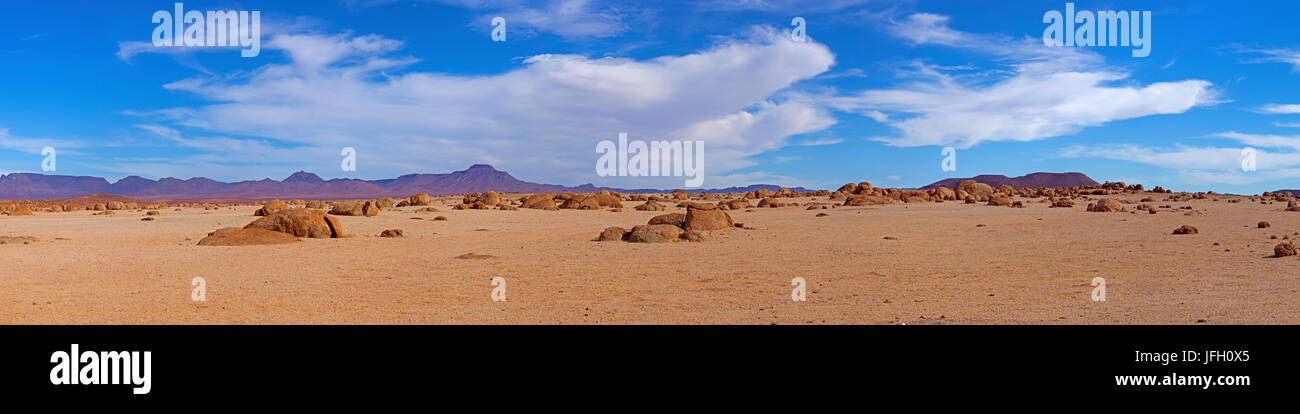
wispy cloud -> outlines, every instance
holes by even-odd
[[[75,154],[71,150],[75,148],[85,147],[85,143],[79,140],[27,137],[22,137],[11,134],[10,130],[6,128],[0,128],[0,148],[14,150],[30,154],[40,154],[43,148],[48,147],[52,147],[61,152],[67,154]]]
[[[754,10],[770,12],[798,12],[808,14],[833,12],[868,4],[870,0],[705,0],[697,3],[699,8],[706,11],[723,11]]]
[[[486,14],[477,17],[473,24],[486,28],[491,18],[499,16],[505,18],[510,33],[528,32],[551,33],[570,39],[583,39],[617,37],[629,29],[630,21],[643,18],[653,11],[625,2],[603,2],[587,0],[550,0],[536,1],[514,0],[421,0],[427,3],[436,3],[454,6]],[[382,6],[398,2],[394,0],[343,0],[345,7],[356,9]]]
[[[1274,114],[1300,114],[1300,104],[1270,104],[1259,108],[1259,111],[1263,113]]]
[[[1230,147],[1177,145],[1164,147],[1129,144],[1115,144],[1092,146],[1075,145],[1061,149],[1057,155],[1067,158],[1094,158],[1129,161],[1175,170],[1189,182],[1230,184],[1237,185],[1272,181],[1300,177],[1300,135],[1250,134],[1231,131],[1216,134],[1212,137],[1227,139],[1241,144]],[[1254,154],[1254,171],[1248,171],[1242,168],[1243,162],[1251,150]]]
[[[974,74],[956,73],[949,68],[914,61],[906,75],[915,80],[898,87],[824,97],[823,102],[838,110],[858,113],[897,128],[899,135],[874,138],[894,146],[950,145],[963,148],[987,141],[1028,141],[1076,133],[1086,127],[1102,125],[1113,121],[1154,115],[1183,113],[1194,107],[1217,104],[1218,93],[1209,82],[1195,79],[1134,86],[1124,71],[1106,66],[1100,54],[1078,48],[1045,47],[1040,39],[1028,38],[1019,39],[958,31],[948,26],[949,17],[918,12],[901,19],[885,19],[883,29],[911,45],[937,45],[987,54],[1003,66]]]
[[[1240,53],[1255,55],[1258,57],[1247,60],[1247,63],[1282,63],[1292,65],[1292,71],[1300,71],[1300,48],[1249,48],[1238,46],[1234,47]]]

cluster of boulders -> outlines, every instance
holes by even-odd
[[[343,237],[341,227],[337,219],[320,210],[314,209],[297,208],[279,211],[263,216],[241,228],[230,227],[217,230],[200,240],[198,244],[208,246],[232,246],[288,243],[298,241],[300,237],[313,238],[336,238]]]
[[[706,232],[734,228],[738,226],[727,212],[715,205],[704,203],[689,203],[685,214],[679,213],[669,213],[653,217],[644,225],[634,226],[630,231],[620,227],[607,227],[594,241],[620,241],[650,243],[668,242],[681,240],[690,241],[701,241],[709,239]]]
[[[547,193],[533,194],[521,197],[517,202],[520,208],[548,210],[573,209],[580,210],[623,209],[623,196],[616,192],[603,190],[593,194],[561,193]]]
[[[173,206],[165,203],[154,203],[139,201],[121,201],[117,200],[101,201],[103,197],[91,196],[85,196],[68,199],[46,200],[33,201],[29,200],[10,200],[0,201],[0,214],[15,216],[27,216],[39,211],[55,213],[79,211],[88,211],[105,212],[131,210],[141,211],[146,210],[155,210]]]

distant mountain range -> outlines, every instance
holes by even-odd
[[[12,173],[0,177],[0,199],[45,199],[77,197],[94,194],[110,194],[156,201],[213,199],[336,199],[390,197],[404,197],[414,194],[451,195],[486,191],[535,193],[550,192],[593,192],[604,190],[632,193],[665,192],[661,189],[622,189],[598,187],[589,184],[573,187],[525,182],[487,164],[475,164],[465,170],[442,174],[411,174],[384,180],[339,179],[325,180],[312,173],[299,171],[280,181],[269,179],[226,183],[200,177],[183,180],[172,178],[152,180],[136,176],[127,177],[112,183],[101,177],[50,175],[31,173]],[[759,189],[778,190],[780,186],[759,184],[743,187],[686,191],[693,192],[747,192]],[[802,188],[791,188],[797,191],[809,191]]]
[[[980,175],[969,178],[952,178],[941,180],[921,188],[922,189],[931,189],[941,187],[953,188],[962,181],[972,180],[995,187],[1005,184],[1015,188],[1052,188],[1096,185],[1100,184],[1079,172],[1053,173],[1037,172],[1018,177],[1009,177],[1002,175]]]

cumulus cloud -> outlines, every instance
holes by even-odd
[[[1076,133],[1083,128],[1120,120],[1162,114],[1178,114],[1198,106],[1217,104],[1217,92],[1209,82],[1195,79],[1142,85],[1128,81],[1128,73],[1106,66],[1100,54],[1079,48],[1045,47],[1040,39],[1007,37],[967,33],[948,27],[948,16],[918,13],[899,20],[887,20],[884,27],[887,32],[913,45],[937,45],[988,54],[1001,66],[975,75],[956,75],[948,68],[915,62],[909,75],[913,80],[894,88],[866,90],[856,93],[825,97],[824,102],[835,109],[862,114],[898,129],[898,135],[872,138],[896,146],[948,145],[963,148],[987,141],[1028,141]]]
[[[374,35],[281,34],[267,42],[267,47],[284,51],[290,62],[266,65],[251,72],[189,78],[164,85],[170,90],[189,93],[213,103],[207,105],[132,112],[169,128],[195,128],[211,135],[257,137],[273,141],[276,148],[297,148],[276,153],[282,161],[325,172],[338,167],[338,149],[348,145],[358,150],[358,173],[371,177],[459,169],[476,162],[491,163],[524,178],[574,184],[589,182],[619,184],[618,178],[605,182],[595,175],[596,143],[626,131],[633,140],[705,140],[705,174],[718,174],[753,165],[746,157],[785,146],[790,136],[823,130],[835,120],[818,106],[794,98],[778,99],[778,92],[830,69],[835,57],[823,44],[794,42],[772,28],[756,28],[745,36],[727,40],[695,53],[641,60],[547,53],[526,58],[518,69],[495,75],[461,76],[429,72],[400,72],[412,59],[389,58],[402,44]],[[666,187],[681,186],[680,177],[654,183]],[[626,186],[649,186],[642,178],[625,182]]]

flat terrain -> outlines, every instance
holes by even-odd
[[[439,212],[415,212],[416,207],[383,210],[378,217],[339,217],[347,239],[309,239],[285,245],[226,247],[196,245],[209,231],[253,222],[255,207],[163,209],[155,221],[142,221],[142,210],[95,217],[90,211],[0,217],[0,236],[32,236],[37,242],[0,244],[0,323],[17,324],[635,324],[640,323],[705,324],[1300,324],[1300,257],[1270,258],[1281,237],[1298,238],[1300,212],[1283,212],[1285,203],[1229,202],[1225,199],[1149,203],[1188,206],[1206,213],[1188,217],[1183,210],[1160,209],[1158,214],[1091,213],[1077,200],[1073,208],[1049,208],[1037,199],[1024,199],[1027,209],[944,202],[805,210],[803,206],[729,212],[748,228],[716,231],[708,241],[653,244],[590,241],[608,226],[633,227],[661,213],[631,210],[638,202],[626,202],[623,211],[455,210],[436,202]],[[791,301],[792,278],[808,280],[807,302]],[[492,277],[506,278],[506,302],[491,301]],[[1106,278],[1107,301],[1091,301],[1093,277]],[[192,278],[206,279],[206,302],[191,301]],[[1170,231],[1186,223],[1199,228],[1199,235],[1172,235]],[[405,238],[376,237],[389,227],[405,230]],[[833,204],[820,197],[785,201]],[[1143,195],[1114,195],[1107,198],[1136,201]],[[482,259],[457,259],[466,253],[495,256]],[[1272,228],[1255,228],[1260,220],[1270,221]]]

